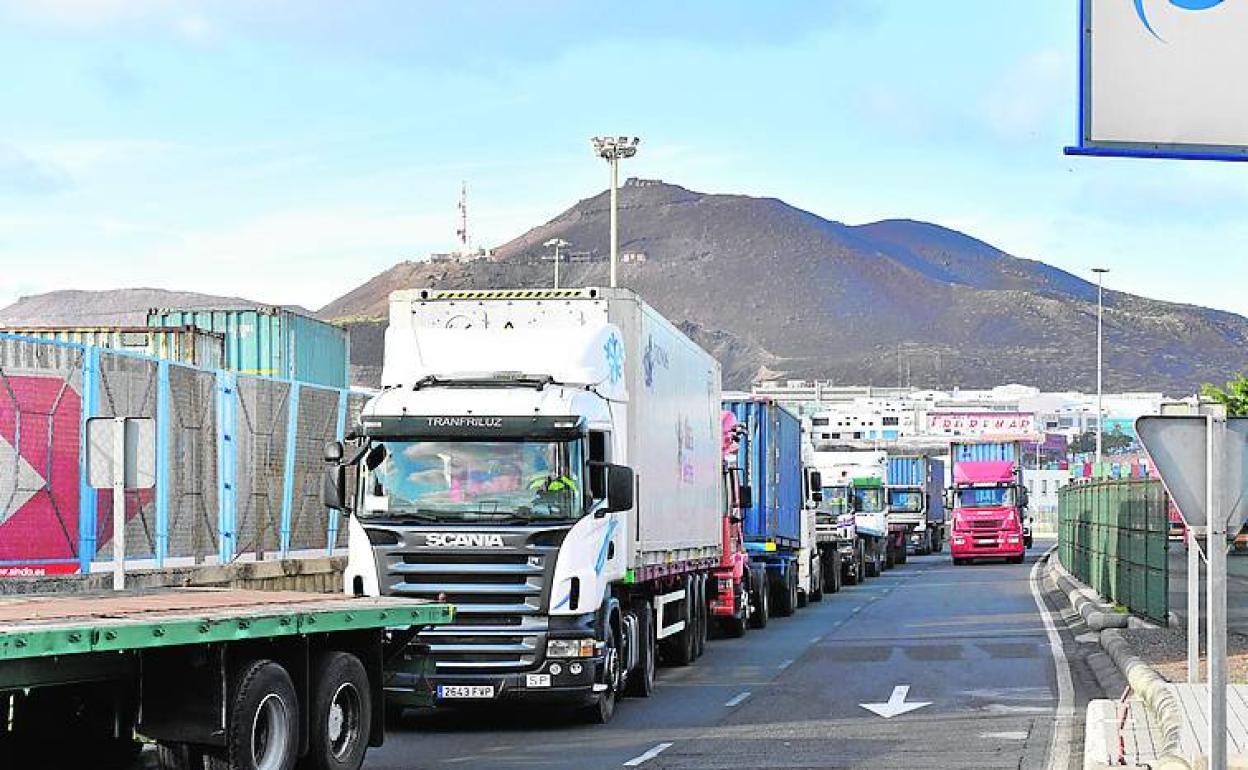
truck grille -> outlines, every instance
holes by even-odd
[[[543,609],[549,605],[549,586],[562,534],[544,529],[505,533],[505,548],[424,548],[405,544],[423,542],[421,531],[407,530],[400,546],[378,549],[377,556],[384,591],[391,595],[446,601],[456,605],[455,622],[420,633],[419,641],[429,645],[438,676],[453,676],[458,673],[505,673],[529,670],[539,662],[544,651],[548,623]]]
[[[975,530],[998,530],[1002,528],[1004,524],[1004,520],[1000,519],[975,519],[968,522],[971,528]]]

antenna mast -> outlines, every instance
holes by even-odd
[[[459,213],[460,217],[459,226],[456,233],[460,244],[460,254],[466,256],[471,252],[471,244],[468,232],[468,218],[467,201],[466,182],[461,181],[461,193],[458,205]]]

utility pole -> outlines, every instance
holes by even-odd
[[[560,288],[560,250],[569,246],[569,242],[560,238],[553,238],[543,244],[548,248],[553,248],[554,252],[554,289]]]
[[[1104,418],[1103,397],[1103,275],[1110,271],[1106,268],[1093,268],[1093,272],[1097,275],[1098,298],[1097,313],[1097,415],[1096,438],[1096,457],[1097,473],[1100,473],[1103,462],[1103,422]]]
[[[623,136],[614,137],[602,136],[591,139],[596,154],[609,162],[611,171],[610,194],[610,287],[617,288],[618,240],[618,171],[620,159],[632,157],[636,154],[640,138]]]

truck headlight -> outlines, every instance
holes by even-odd
[[[953,540],[954,544],[961,545],[966,543],[965,537],[961,536],[954,536]]]
[[[1019,543],[1020,539],[1018,535],[1011,534],[1007,536],[1007,542],[1013,544]]]
[[[581,639],[548,639],[546,654],[547,658],[586,658],[594,656],[595,646],[595,640],[591,638]]]

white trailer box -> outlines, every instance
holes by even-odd
[[[553,377],[556,381],[580,384],[609,400],[616,423],[612,461],[632,467],[638,480],[635,507],[621,518],[621,539],[628,544],[628,567],[637,581],[691,562],[719,559],[722,536],[720,403],[721,375],[719,363],[629,289],[587,288],[571,290],[461,291],[410,290],[392,293],[383,386],[409,385],[427,375],[445,375],[472,365],[478,373],[508,371]],[[466,349],[489,350],[490,359],[463,364]],[[516,336],[504,345],[479,345],[483,336],[497,342],[501,330]]]

